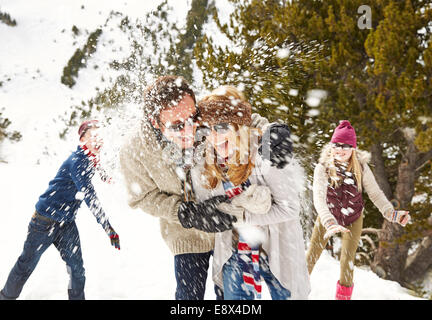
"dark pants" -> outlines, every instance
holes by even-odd
[[[70,300],[84,299],[85,272],[83,264],[79,234],[76,226],[75,221],[67,223],[59,223],[47,218],[42,218],[36,213],[32,218],[29,224],[27,238],[24,244],[24,249],[10,273],[3,289],[0,293],[0,299],[16,299],[20,294],[26,282],[38,263],[41,256],[50,245],[53,243],[59,252],[61,257],[66,263],[68,272],[70,276],[70,281],[68,291],[68,295]]]
[[[175,300],[204,300],[204,296],[205,292],[210,258],[213,252],[212,251],[204,253],[191,253],[175,255],[174,259],[175,265],[175,273],[177,285],[175,296]],[[217,300],[223,300],[222,290],[215,286],[215,291]]]

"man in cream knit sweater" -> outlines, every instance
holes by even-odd
[[[194,204],[190,180],[190,169],[193,164],[193,153],[197,143],[195,137],[197,112],[194,92],[182,77],[166,76],[157,79],[154,84],[148,87],[144,94],[144,118],[137,129],[127,141],[120,153],[120,163],[129,196],[129,205],[133,208],[137,208],[160,219],[160,230],[163,238],[174,256],[177,286],[175,298],[179,300],[200,300],[204,298],[205,287],[210,256],[214,247],[214,233],[231,229],[236,218],[215,208],[226,197],[219,197],[200,204]]]

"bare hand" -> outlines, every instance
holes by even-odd
[[[324,238],[327,239],[334,235],[335,234],[339,232],[345,233],[350,232],[350,230],[340,225],[339,225],[336,224],[329,227],[328,228],[326,234],[325,232]]]

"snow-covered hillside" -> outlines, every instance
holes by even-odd
[[[3,115],[13,121],[10,130],[19,130],[23,136],[22,141],[15,143],[6,142],[1,146],[0,156],[9,163],[0,163],[0,233],[2,237],[0,244],[0,288],[4,284],[9,272],[21,251],[26,235],[28,223],[39,195],[45,190],[61,163],[76,148],[77,140],[75,129],[62,141],[58,135],[64,123],[59,122],[59,116],[69,111],[69,106],[94,96],[95,87],[103,88],[109,84],[101,81],[101,75],[108,75],[113,71],[107,67],[114,57],[122,56],[126,52],[114,51],[124,39],[115,37],[115,33],[103,34],[99,45],[110,44],[110,50],[97,50],[85,69],[80,70],[78,83],[72,90],[59,82],[63,69],[75,50],[83,45],[89,33],[105,23],[110,11],[120,11],[135,19],[156,8],[159,1],[129,0],[125,1],[109,0],[78,1],[74,0],[44,0],[36,1],[14,0],[0,0],[0,11],[9,13],[18,23],[15,28],[0,23],[0,107],[5,109]],[[112,173],[116,179],[115,185],[104,184],[95,179],[96,188],[112,224],[121,237],[121,252],[112,248],[106,235],[84,204],[78,215],[77,222],[80,233],[86,276],[86,298],[91,299],[173,299],[175,287],[173,257],[161,238],[158,220],[142,212],[132,210],[127,206],[125,192],[120,176],[114,167]],[[47,250],[22,292],[21,299],[66,299],[68,278],[65,266],[55,248],[51,247]],[[396,283],[380,279],[370,270],[356,269],[353,299],[417,299]],[[339,271],[339,263],[324,252],[311,277],[312,287],[311,299],[333,299]],[[175,6],[178,22],[184,20],[191,1],[185,0],[170,0],[171,5]],[[212,283],[209,278],[206,299],[215,299]],[[81,35],[73,36],[72,29],[74,25],[82,31]],[[264,289],[264,299],[270,299],[268,292]]]

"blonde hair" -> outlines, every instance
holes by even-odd
[[[234,156],[230,158],[227,164],[228,168],[225,175],[217,162],[217,157],[214,149],[207,141],[206,155],[205,153],[204,175],[206,179],[204,184],[206,188],[213,189],[217,187],[221,181],[231,181],[236,186],[240,185],[246,181],[250,176],[255,165],[255,158],[258,147],[258,139],[261,134],[260,130],[242,125],[232,124],[235,131],[235,141],[229,141],[229,143],[233,143],[235,151]]]
[[[357,186],[358,191],[362,193],[362,167],[358,158],[356,150],[354,148],[348,164],[347,171],[352,173],[354,175]],[[342,182],[340,178],[338,177],[332,149],[331,152],[332,157],[330,158],[330,162],[328,168],[328,174],[330,179],[330,183],[331,187],[336,188],[340,186]]]
[[[230,159],[227,165],[228,169],[225,175],[217,162],[217,157],[214,148],[207,142],[204,167],[205,187],[209,189],[213,189],[217,187],[221,181],[229,180],[236,186],[245,182],[251,174],[255,164],[254,160],[258,147],[258,140],[261,135],[261,130],[242,125],[231,124],[235,132],[235,141],[228,142],[234,144],[235,152],[234,156]],[[202,101],[211,101],[223,99],[235,99],[246,103],[246,99],[242,92],[235,87],[228,85],[224,85],[214,90],[208,95],[203,98]]]

